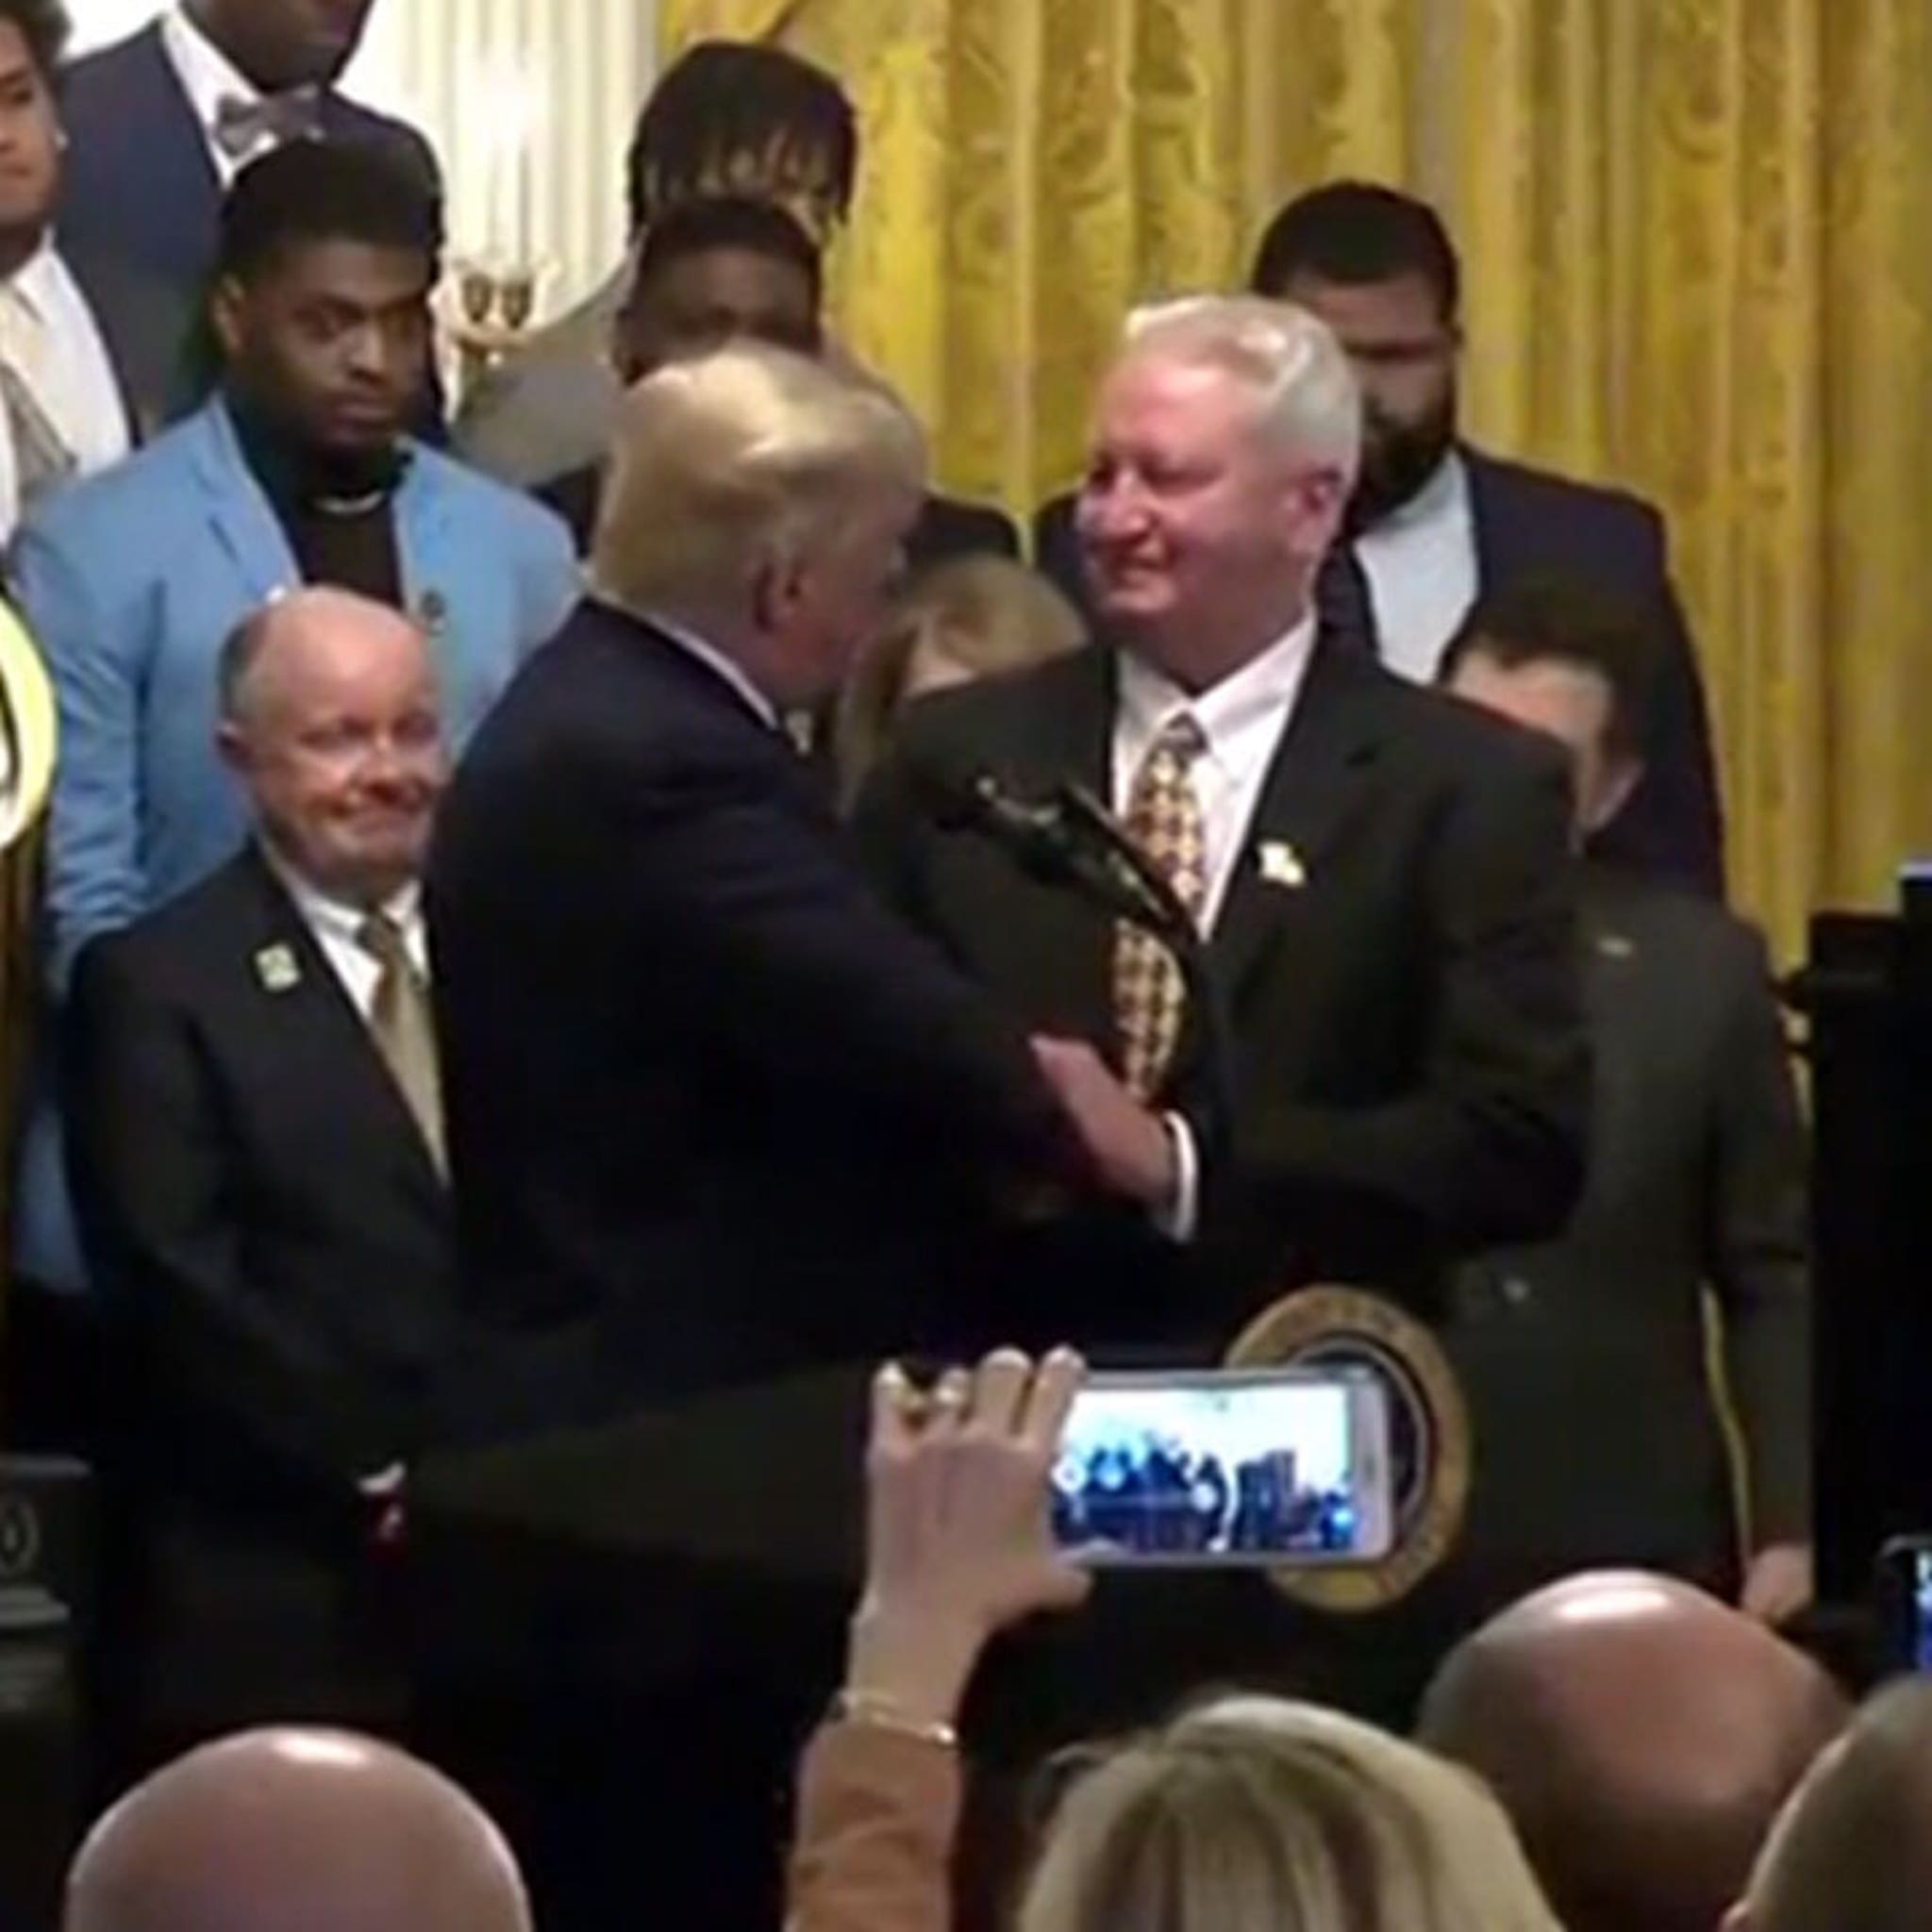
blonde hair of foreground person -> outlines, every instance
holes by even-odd
[[[790,566],[838,549],[847,529],[878,503],[923,493],[926,458],[922,432],[901,404],[879,385],[840,374],[813,358],[749,341],[663,366],[636,385],[624,401],[591,555],[591,575],[597,591],[623,608],[681,614],[740,613],[755,593],[758,574],[769,565]]]
[[[1083,621],[1069,601],[1042,575],[1009,558],[988,554],[956,558],[918,573],[894,600],[882,625],[860,657],[841,696],[833,743],[841,798],[848,806],[891,742],[894,723],[905,705],[917,696],[980,677],[1018,670],[1073,651],[1088,641]]]
[[[1559,1932],[1502,1810],[1473,1777],[1400,1740],[1328,1709],[1257,1696],[1214,1702],[1113,1751],[1074,1782],[1054,1817],[1019,1915],[1018,1932]]]

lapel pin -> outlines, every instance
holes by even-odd
[[[1598,952],[1605,958],[1616,959],[1628,959],[1635,957],[1636,947],[1631,939],[1620,934],[1605,934],[1599,936],[1596,942]]]
[[[1258,850],[1258,864],[1262,878],[1270,884],[1291,890],[1302,888],[1307,882],[1306,869],[1298,853],[1292,844],[1283,841],[1263,841]]]
[[[279,994],[291,991],[299,984],[301,976],[299,966],[292,949],[285,943],[275,943],[261,948],[255,954],[254,962],[259,982],[268,992]]]

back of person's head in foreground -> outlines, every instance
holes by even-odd
[[[858,644],[876,627],[924,488],[924,443],[915,422],[886,391],[791,351],[749,341],[662,367],[636,385],[625,398],[592,553],[591,575],[596,591],[623,608],[684,624],[733,657],[774,703],[785,707],[812,705],[840,687]]]
[[[1255,1696],[1214,1702],[1110,1753],[1072,1785],[1053,1820],[1021,1909],[1018,1932],[1558,1932],[1499,1807],[1468,1774],[1364,1724],[1324,1708]]]
[[[93,1827],[70,1870],[62,1932],[531,1932],[528,1906],[514,1857],[491,1820],[459,1788],[420,1761],[376,1740],[345,1733],[284,1727],[240,1734],[195,1750],[164,1768],[120,1801]]]
[[[1742,1902],[1727,1923],[1725,1932],[1932,1932],[1932,1682],[1921,1677],[1893,1686],[1874,1695],[1843,1736],[1819,1757],[1774,1827]]]
[[[1841,1700],[1821,1669],[1759,1624],[1684,1583],[1635,1572],[1580,1575],[1538,1592],[1500,1614],[1451,1654],[1424,1699],[1420,1740],[1484,1776],[1509,1814],[1557,1915],[1571,1932],[1711,1932],[1737,1897],[1778,1807],[1843,1718]]]

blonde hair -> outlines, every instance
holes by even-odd
[[[1057,1814],[1023,1902],[1018,1932],[1559,1932],[1500,1807],[1469,1775],[1368,1724],[1315,1707],[1253,1696],[1212,1704],[1112,1753],[1073,1786]]]
[[[1362,429],[1361,394],[1344,351],[1326,325],[1310,312],[1290,303],[1259,295],[1193,295],[1138,308],[1127,317],[1124,352],[1219,370],[1243,383],[1255,395],[1257,426],[1312,463],[1335,470],[1350,488],[1359,468]]]
[[[627,608],[702,608],[738,601],[760,564],[810,558],[835,546],[853,518],[891,494],[915,495],[924,488],[924,456],[922,433],[903,407],[882,386],[843,376],[812,358],[767,344],[740,341],[703,357],[666,364],[636,385],[625,399],[591,554],[591,582],[602,594]]]
[[[1074,650],[1088,641],[1082,619],[1066,598],[1040,574],[1007,557],[988,554],[956,558],[921,572],[902,590],[855,666],[841,697],[833,737],[841,796],[849,803],[888,745],[894,723],[908,696],[912,672],[923,653],[948,658],[971,677],[1014,671]]]

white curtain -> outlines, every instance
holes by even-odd
[[[632,125],[653,71],[658,0],[376,0],[366,42],[344,85],[356,97],[404,115],[424,130],[441,156],[448,181],[451,257],[539,268],[539,315],[562,308],[600,281],[620,257],[624,239],[624,158]],[[156,0],[69,0],[78,52],[133,31],[161,10]]]

